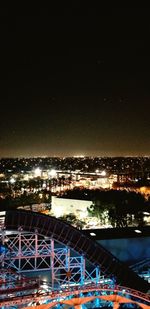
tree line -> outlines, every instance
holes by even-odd
[[[132,225],[144,226],[147,223],[144,221],[145,213],[148,215],[150,212],[150,200],[146,200],[142,194],[134,192],[123,190],[103,190],[95,189],[97,190],[79,189],[78,188],[71,191],[71,190],[65,193],[64,197],[90,200],[92,201],[91,206],[88,210],[90,216],[94,216],[98,218],[103,225],[106,221],[110,223],[113,227],[126,227]]]

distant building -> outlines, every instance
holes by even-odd
[[[55,196],[52,196],[51,210],[52,214],[56,217],[59,217],[70,214],[74,214],[78,219],[82,219],[87,217],[88,215],[88,211],[87,209],[92,205],[92,201],[82,200],[73,199],[59,198]]]

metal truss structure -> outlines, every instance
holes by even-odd
[[[91,283],[90,285],[61,289],[49,292],[45,292],[38,290],[27,294],[22,296],[15,295],[10,298],[6,297],[0,300],[1,308],[19,308],[30,309],[48,309],[53,307],[56,308],[62,308],[67,305],[72,308],[73,307],[77,309],[81,308],[81,305],[85,304],[90,303],[90,308],[97,308],[113,304],[113,309],[118,309],[121,303],[122,304],[127,306],[124,308],[134,308],[134,305],[138,305],[138,307],[145,309],[150,309],[150,296],[134,290],[130,289],[126,287],[100,284],[96,285]],[[5,289],[5,295],[7,292]],[[83,308],[88,308],[87,306]]]
[[[5,248],[3,254],[0,256],[2,268],[5,269],[15,269],[17,273],[23,273],[43,271],[47,271],[52,289],[56,287],[62,286],[79,285],[83,285],[90,282],[96,283],[100,282],[112,281],[104,278],[104,276],[101,276],[99,266],[96,267],[86,261],[83,255],[79,255],[65,245],[59,243],[51,238],[42,236],[38,234],[37,230],[33,233],[26,232],[19,228],[18,231],[13,232],[9,231],[9,232],[4,229],[1,232],[1,242]]]
[[[40,284],[38,278],[26,278],[25,276],[18,274],[12,270],[10,269],[1,269],[0,276],[0,303],[5,301],[7,297],[8,298],[14,297],[20,297],[25,294],[26,295],[32,295],[30,294],[34,292],[32,291],[39,289]]]
[[[53,217],[31,212],[23,211],[7,211],[1,223],[0,238],[1,244],[0,261],[2,273],[0,285],[0,305],[3,308],[10,308],[13,306],[20,308],[25,305],[39,306],[50,306],[41,308],[49,308],[55,305],[59,308],[60,304],[72,304],[67,301],[71,301],[74,307],[78,308],[77,300],[73,300],[75,296],[81,300],[81,305],[89,300],[85,298],[90,296],[94,304],[104,300],[102,296],[109,297],[104,301],[114,302],[115,309],[118,308],[116,296],[124,298],[118,298],[118,303],[122,301],[127,294],[132,303],[136,303],[139,298],[145,309],[150,308],[150,297],[143,294],[150,290],[150,284],[144,280],[100,245],[75,228]],[[39,277],[26,279],[23,274],[27,275],[31,272],[36,273],[47,271],[49,278],[48,282],[41,281]],[[123,288],[116,284],[126,286],[129,288]],[[17,274],[13,273],[15,269]]]
[[[15,232],[16,230],[21,229],[22,231],[26,231],[30,233],[35,233],[35,229],[39,235],[53,239],[76,252],[83,257],[90,263],[95,267],[99,267],[102,275],[109,277],[115,277],[116,281],[118,284],[127,286],[143,292],[147,292],[150,288],[150,284],[141,278],[134,272],[125,264],[119,260],[108,251],[102,246],[88,237],[81,231],[58,219],[42,214],[35,213],[26,211],[21,211],[7,211],[5,215],[5,219],[4,226],[6,230]]]
[[[146,258],[142,260],[135,264],[131,266],[130,266],[132,270],[138,274],[138,275],[146,280],[150,283],[150,258]]]

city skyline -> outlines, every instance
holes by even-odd
[[[4,42],[2,50],[3,54],[2,77],[0,137],[0,157],[66,156],[82,155],[89,156],[150,156],[150,124],[149,120],[150,108],[149,102],[150,98],[149,77],[150,69],[149,44],[150,28],[147,8],[129,7],[98,10],[97,6],[83,7],[77,3],[49,10],[44,7],[21,11],[2,11],[2,25],[1,31]],[[9,16],[9,35],[7,38],[6,16]],[[8,40],[10,46],[6,53],[5,41]]]

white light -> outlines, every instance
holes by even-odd
[[[150,215],[150,213],[148,212],[143,212],[144,215]]]
[[[99,174],[102,176],[106,176],[106,171],[103,171]]]
[[[93,232],[91,232],[90,234],[91,236],[95,236],[97,235]]]
[[[141,233],[143,232],[137,229],[134,231],[137,233]]]
[[[14,184],[15,183],[15,179],[13,178],[11,178],[10,181],[11,184]]]
[[[44,283],[43,282],[43,286],[42,284],[41,287],[48,288],[48,284]]]
[[[7,238],[6,236],[4,239],[4,242],[8,242],[9,240],[8,236]]]
[[[83,154],[79,155],[75,155],[72,157],[77,158],[85,158],[85,155],[81,155]]]
[[[57,207],[55,207],[54,212],[54,216],[57,218],[62,217],[64,214],[62,207],[57,205]]]
[[[35,169],[34,172],[35,177],[40,177],[41,175],[41,169],[39,167]]]
[[[52,169],[53,170],[49,171],[49,176],[54,177],[56,177],[57,173],[56,174],[56,170]]]

